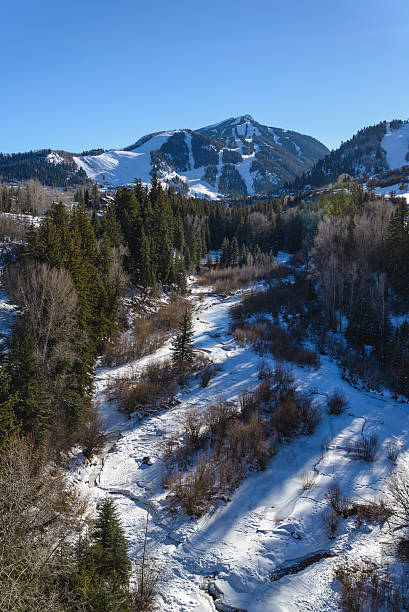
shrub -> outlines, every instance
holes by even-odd
[[[393,473],[388,482],[387,486],[395,516],[401,524],[405,525],[409,523],[409,469],[405,464],[400,470]]]
[[[234,407],[226,402],[220,400],[209,405],[204,416],[204,421],[210,431],[213,442],[217,441],[220,442],[224,439],[228,425],[236,415],[236,411]]]
[[[302,432],[306,435],[312,435],[316,428],[320,423],[322,419],[321,409],[313,404],[313,401],[310,396],[304,395],[298,395],[298,406],[303,426]]]
[[[140,411],[144,416],[156,409],[162,394],[162,388],[160,385],[142,381],[135,382],[131,381],[123,385],[120,390],[118,396],[120,403],[120,408],[124,413],[129,415],[136,411]]]
[[[351,502],[351,513],[357,516],[359,523],[366,521],[373,523],[379,522],[383,524],[386,521],[392,516],[393,512],[390,506],[389,506],[384,498],[380,497],[380,498],[367,501]]]
[[[344,497],[341,492],[340,486],[336,483],[332,483],[328,488],[326,495],[326,497],[329,501],[331,507],[336,514],[348,518],[351,514],[351,504],[348,498]]]
[[[235,464],[239,464],[244,460],[248,465],[252,465],[255,461],[256,467],[264,470],[268,457],[272,454],[266,440],[266,428],[264,420],[260,417],[258,413],[254,413],[247,423],[242,423],[237,419],[233,420],[228,429],[226,439],[226,447]]]
[[[184,430],[186,434],[188,447],[194,450],[198,449],[201,445],[203,438],[201,435],[202,425],[202,417],[198,414],[192,411],[186,414],[184,425]]]
[[[178,329],[178,326],[183,314],[187,311],[191,312],[192,308],[192,305],[190,301],[178,295],[172,294],[168,302],[168,303],[161,305],[152,317],[152,323],[155,328],[167,331],[173,331]]]
[[[140,358],[154,352],[164,344],[166,340],[166,334],[160,330],[154,330],[150,321],[140,316],[136,316],[133,321],[132,329],[125,334],[116,333],[107,340],[104,347],[103,363],[109,367],[121,365]]]
[[[303,491],[308,490],[312,488],[315,482],[315,476],[314,472],[306,472],[301,475],[301,486]]]
[[[287,366],[279,362],[276,366],[274,371],[272,380],[273,384],[277,386],[281,391],[286,392],[291,389],[291,390],[295,389],[294,384],[295,379],[292,370]]]
[[[346,451],[354,458],[361,459],[371,463],[374,459],[377,451],[378,445],[378,439],[376,435],[373,434],[369,435],[362,435],[359,439],[348,442],[346,446]]]
[[[402,561],[407,562],[409,561],[409,539],[406,537],[401,537],[398,541],[396,547],[396,551],[398,556]]]
[[[344,394],[341,390],[336,390],[328,397],[327,402],[327,409],[329,414],[337,415],[341,415],[345,411],[347,406],[348,406],[348,402]]]
[[[397,458],[399,454],[399,445],[394,441],[389,440],[387,444],[387,456],[390,461],[395,464],[397,460]]]
[[[321,516],[323,526],[326,533],[330,539],[334,539],[336,535],[337,530],[339,521],[339,517],[332,507],[329,507],[324,510]]]
[[[215,481],[216,477],[214,465],[208,461],[206,456],[203,452],[199,457],[195,468],[183,477],[180,474],[170,486],[173,495],[188,515],[200,516],[206,511],[210,504],[215,487]]]
[[[296,400],[291,397],[280,402],[274,409],[272,417],[272,425],[278,433],[280,439],[293,437],[300,431],[302,419]]]
[[[85,416],[84,422],[81,429],[80,442],[82,446],[82,450],[84,455],[87,459],[91,459],[93,455],[100,451],[105,441],[105,437],[103,433],[103,426],[102,417],[98,407],[92,404],[89,408]]]
[[[252,346],[254,350],[263,355],[267,351],[271,353],[277,360],[285,360],[309,367],[317,368],[320,364],[319,356],[317,352],[295,345],[293,340],[289,334],[282,328],[263,319],[259,319],[253,323],[243,322],[233,324],[233,335],[236,341],[243,345],[247,344]]]
[[[266,255],[264,263],[258,264],[246,265],[241,267],[237,266],[218,269],[207,270],[199,279],[199,283],[203,286],[211,286],[216,293],[225,294],[243,287],[245,287],[259,280],[266,278],[275,265]]]
[[[214,364],[209,364],[202,369],[199,375],[201,386],[205,388],[207,387],[212,377],[216,375],[216,374],[219,370],[220,369],[218,365]]]
[[[389,573],[388,568],[381,568],[375,564],[368,561],[361,561],[353,563],[342,562],[335,570],[335,576],[341,585],[339,590],[341,607],[344,612],[377,612],[381,610],[387,610],[391,612],[400,612],[408,609],[409,601],[409,587],[407,577],[401,576],[397,580]]]

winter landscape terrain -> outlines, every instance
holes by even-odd
[[[115,441],[108,443],[101,457],[73,473],[74,481],[96,501],[110,493],[118,505],[132,556],[140,556],[147,512],[149,516],[149,553],[164,573],[160,588],[160,610],[175,611],[247,610],[252,612],[302,610],[319,611],[340,609],[333,569],[341,560],[378,562],[388,556],[388,547],[391,543],[391,525],[359,524],[355,516],[342,521],[333,540],[326,533],[323,517],[329,506],[327,493],[329,485],[337,483],[348,498],[370,501],[386,491],[386,482],[393,468],[386,451],[391,443],[399,448],[400,461],[405,462],[409,444],[409,419],[407,403],[394,400],[389,393],[370,393],[353,387],[343,380],[339,366],[324,355],[318,369],[294,367],[297,388],[312,395],[321,406],[335,389],[343,390],[349,406],[342,416],[326,415],[313,434],[282,444],[264,471],[251,473],[229,500],[221,501],[217,510],[194,520],[181,513],[173,516],[168,510],[162,483],[165,467],[163,459],[163,439],[180,429],[180,425],[191,411],[199,414],[210,401],[223,398],[237,406],[240,392],[257,387],[260,356],[236,343],[231,334],[229,308],[240,299],[240,294],[224,298],[217,295],[201,295],[201,289],[193,285],[195,344],[222,367],[205,390],[194,379],[179,393],[180,405],[143,419],[123,420],[105,396],[107,380],[122,374],[124,368],[142,368],[151,357],[165,357],[170,353],[168,344],[155,355],[119,368],[98,370],[94,395],[102,407],[107,430]],[[347,443],[371,433],[378,437],[380,446],[374,462],[370,463],[352,458],[347,452]],[[266,358],[272,368],[275,361]]]

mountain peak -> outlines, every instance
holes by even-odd
[[[236,120],[240,120],[256,122],[254,118],[249,114],[244,114],[246,115],[242,115],[236,118]]]

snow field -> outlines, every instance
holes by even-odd
[[[409,161],[405,158],[409,151],[409,123],[404,123],[399,129],[391,130],[389,122],[388,124],[386,132],[382,140],[381,145],[386,152],[387,163],[391,169],[400,168],[404,165],[408,165]]]

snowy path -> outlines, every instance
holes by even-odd
[[[375,495],[380,491],[391,469],[386,453],[386,442],[392,439],[401,441],[403,453],[408,451],[409,407],[383,397],[365,394],[351,387],[341,379],[338,367],[325,357],[319,370],[293,368],[301,390],[315,389],[320,397],[340,387],[348,397],[350,405],[346,413],[338,417],[327,415],[312,437],[301,436],[291,444],[281,446],[277,455],[270,460],[265,471],[251,474],[233,495],[231,501],[219,507],[216,512],[196,520],[183,516],[173,517],[169,514],[161,481],[164,468],[162,457],[162,441],[171,432],[178,430],[188,409],[202,410],[211,400],[221,396],[234,401],[242,389],[256,386],[260,358],[251,351],[236,344],[229,333],[229,307],[240,299],[237,295],[224,300],[205,295],[194,318],[196,346],[206,350],[223,367],[204,390],[196,380],[179,395],[180,405],[140,421],[125,421],[105,405],[105,409],[111,430],[121,428],[122,434],[105,458],[102,465],[92,468],[99,473],[91,493],[96,499],[111,491],[119,506],[131,554],[136,557],[140,555],[146,511],[150,514],[150,553],[165,570],[161,586],[160,609],[164,612],[208,612],[216,609],[213,600],[202,589],[208,579],[232,608],[257,612],[297,610],[325,611],[337,609],[332,574],[337,553],[348,551],[358,554],[379,554],[380,540],[384,535],[377,526],[357,528],[353,519],[342,523],[336,540],[329,540],[322,527],[321,514],[327,504],[325,494],[329,484],[337,480],[346,495],[368,497]],[[352,459],[345,453],[345,443],[352,436],[360,436],[364,427],[366,433],[377,433],[380,443],[378,457],[370,464]],[[305,558],[313,558],[317,554],[317,561],[296,572],[272,582],[269,577],[277,569],[295,564]],[[302,489],[302,477],[308,471],[315,475],[313,487],[306,491]],[[97,395],[102,396],[108,370],[102,370],[97,381]],[[88,484],[86,468],[78,477]],[[150,456],[151,465],[142,465],[142,458]],[[166,345],[157,354],[166,355],[170,348]]]

